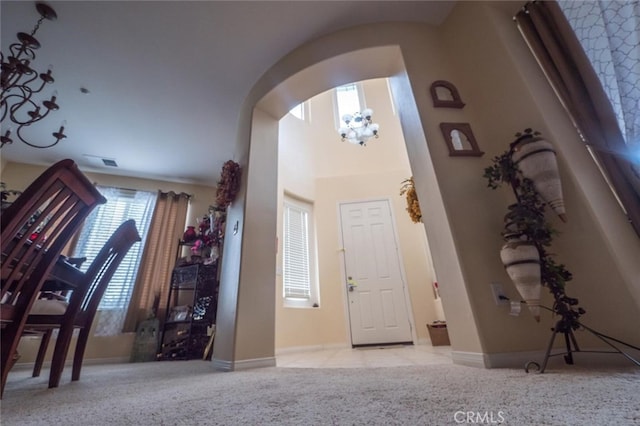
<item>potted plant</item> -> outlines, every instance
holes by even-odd
[[[525,279],[526,285],[520,284],[519,292],[538,321],[539,319],[539,300],[532,300],[532,280],[531,275],[536,273],[531,270],[539,267],[539,285],[547,287],[555,298],[553,311],[568,319],[569,326],[575,329],[578,327],[578,318],[586,312],[577,306],[578,300],[567,296],[565,292],[566,283],[572,279],[572,275],[563,264],[556,263],[547,250],[557,232],[545,218],[545,209],[549,202],[542,197],[535,182],[520,169],[522,155],[517,154],[519,148],[525,140],[538,138],[540,134],[529,129],[525,129],[524,133],[516,133],[517,138],[511,145],[509,150],[493,158],[493,164],[484,170],[484,175],[491,189],[496,189],[507,183],[511,186],[517,201],[509,206],[505,218],[505,228],[502,235],[506,242],[502,249],[502,260],[509,275],[530,275]],[[512,272],[508,270],[519,264],[529,267],[529,272]],[[520,260],[511,252],[520,247]],[[537,253],[537,257],[533,251],[533,247]]]

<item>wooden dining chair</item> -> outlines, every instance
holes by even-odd
[[[28,317],[25,327],[25,333],[42,332],[43,336],[34,367],[34,377],[39,375],[53,330],[59,329],[52,360],[49,383],[50,388],[58,386],[64,368],[74,329],[79,327],[80,331],[77,340],[73,363],[72,380],[76,382],[79,378],[85,350],[91,327],[97,311],[98,306],[110,281],[121,262],[133,245],[141,240],[136,227],[135,221],[131,219],[123,222],[104,245],[85,273],[80,278],[70,296],[68,306],[62,306],[61,301],[41,299],[36,301],[36,305]]]
[[[0,294],[1,358],[0,364],[1,374],[0,398],[3,393],[8,373],[15,360],[17,345],[22,334],[28,313],[44,282],[54,266],[65,246],[90,212],[99,204],[107,201],[89,180],[78,168],[74,161],[67,159],[56,163],[45,171],[8,207],[0,215],[1,290]]]

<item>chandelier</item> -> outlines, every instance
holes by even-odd
[[[1,69],[0,123],[4,125],[13,123],[17,128],[15,133],[21,141],[32,147],[39,148],[50,148],[66,137],[64,133],[64,121],[57,132],[52,133],[56,141],[48,145],[39,145],[28,142],[21,133],[24,128],[38,122],[48,116],[50,112],[58,110],[57,97],[57,92],[53,92],[50,99],[43,101],[41,107],[34,99],[34,95],[39,94],[45,86],[54,82],[50,67],[46,73],[39,73],[31,67],[31,61],[35,60],[35,52],[40,46],[39,41],[34,37],[43,20],[57,20],[57,14],[51,7],[41,2],[36,2],[36,10],[41,15],[30,35],[22,32],[17,33],[18,42],[11,44],[9,48],[10,53],[6,55],[0,51],[2,64]],[[12,130],[10,126],[0,137],[0,148],[13,142],[11,135]]]
[[[379,125],[377,123],[373,123],[371,118],[373,113],[372,109],[365,109],[361,112],[357,112],[352,115],[350,114],[345,114],[342,119],[346,126],[340,128],[338,132],[341,135],[342,141],[347,141],[354,144],[365,146],[368,140],[373,137],[378,138]]]

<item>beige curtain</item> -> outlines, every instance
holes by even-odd
[[[184,193],[177,194],[172,192],[167,193],[159,191],[156,205],[148,233],[145,248],[124,325],[124,332],[136,331],[137,323],[148,318],[154,306],[155,299],[159,296],[158,317],[163,318],[166,305],[171,272],[175,264],[178,242],[184,232],[189,195]]]
[[[580,134],[605,173],[636,232],[640,235],[640,177],[634,167],[634,161],[619,128],[615,113],[597,76],[576,36],[558,4],[552,1],[529,2],[515,17],[519,29],[563,104],[571,116]]]

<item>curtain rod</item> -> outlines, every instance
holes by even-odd
[[[112,188],[123,191],[131,191],[129,192],[144,191],[151,192],[153,191],[147,190],[136,189],[107,185],[100,184],[97,182],[93,182],[94,186],[100,186]],[[193,194],[182,192],[172,191],[174,190],[165,191],[158,189],[157,191],[168,193],[172,192],[176,194],[184,195],[189,199],[193,198]]]
[[[517,20],[517,15],[521,12],[526,13],[524,14],[529,14],[529,12],[528,7],[533,4],[537,3],[538,0],[531,0],[533,1],[528,1],[523,5],[518,13],[511,18],[515,21]]]

